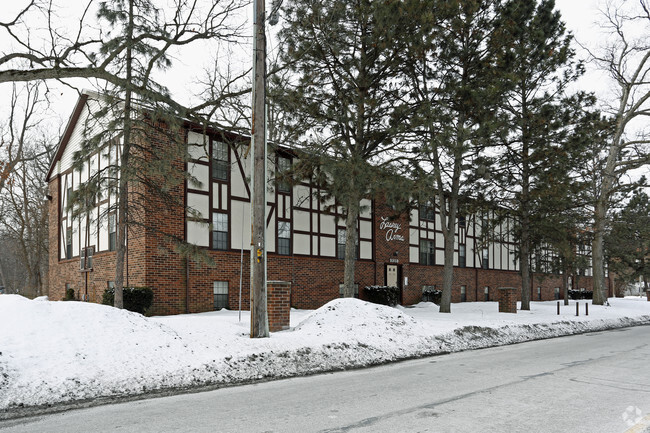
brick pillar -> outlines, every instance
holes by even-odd
[[[517,289],[515,288],[504,287],[498,289],[499,297],[499,313],[517,313]]]
[[[283,281],[267,281],[267,307],[270,333],[288,329],[290,325],[290,310],[291,288],[291,283]]]
[[[647,290],[646,293],[647,299],[650,303],[650,290]]]

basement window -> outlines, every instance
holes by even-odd
[[[213,284],[214,306],[214,309],[217,310],[228,308],[228,281],[214,281]]]

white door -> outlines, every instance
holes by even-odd
[[[396,265],[387,265],[386,270],[386,286],[391,286],[398,287],[398,266]]]

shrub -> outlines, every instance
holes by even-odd
[[[422,293],[422,301],[425,302],[432,302],[440,306],[442,291],[437,289],[424,289]]]
[[[66,301],[70,301],[75,300],[75,292],[73,288],[68,288],[67,290],[66,288],[65,296],[63,300]]]
[[[390,286],[366,286],[365,289],[366,299],[370,302],[384,305],[393,306],[397,305],[399,303],[400,295],[400,290],[398,287]]]
[[[126,288],[123,289],[123,304],[125,309],[145,315],[147,314],[153,302],[153,290],[145,287],[134,287]],[[113,306],[114,302],[114,288],[110,288],[105,290],[102,297],[102,304]]]
[[[568,289],[569,297],[570,299],[574,300],[589,299],[593,299],[593,291],[588,291],[583,288],[581,289]]]

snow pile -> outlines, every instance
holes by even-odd
[[[16,404],[35,405],[75,399],[93,398],[100,394],[117,394],[138,392],[175,384],[166,382],[167,377],[179,369],[192,352],[173,329],[135,313],[91,303],[30,301],[17,295],[1,295],[0,300],[0,314],[5,324],[12,324],[12,329],[0,337],[0,367],[4,380],[0,389],[0,409]]]
[[[499,314],[497,302],[452,304],[452,314],[441,314],[434,304],[422,303],[412,308],[392,308],[352,299],[337,299],[314,311],[292,310],[292,329],[273,334],[267,339],[248,338],[250,315],[244,311],[240,322],[237,312],[229,311],[152,318],[102,305],[78,302],[51,302],[41,298],[31,301],[16,295],[0,295],[0,317],[10,326],[0,337],[0,415],[21,406],[44,406],[74,401],[139,394],[157,390],[186,388],[203,385],[240,383],[267,378],[286,377],[372,365],[395,360],[633,325],[650,323],[650,304],[644,298],[614,299],[611,307],[590,305],[590,316],[585,318],[583,302],[580,317],[575,317],[575,304],[563,308],[561,317],[556,316],[556,302],[532,303],[532,311],[520,311],[516,314]]]

